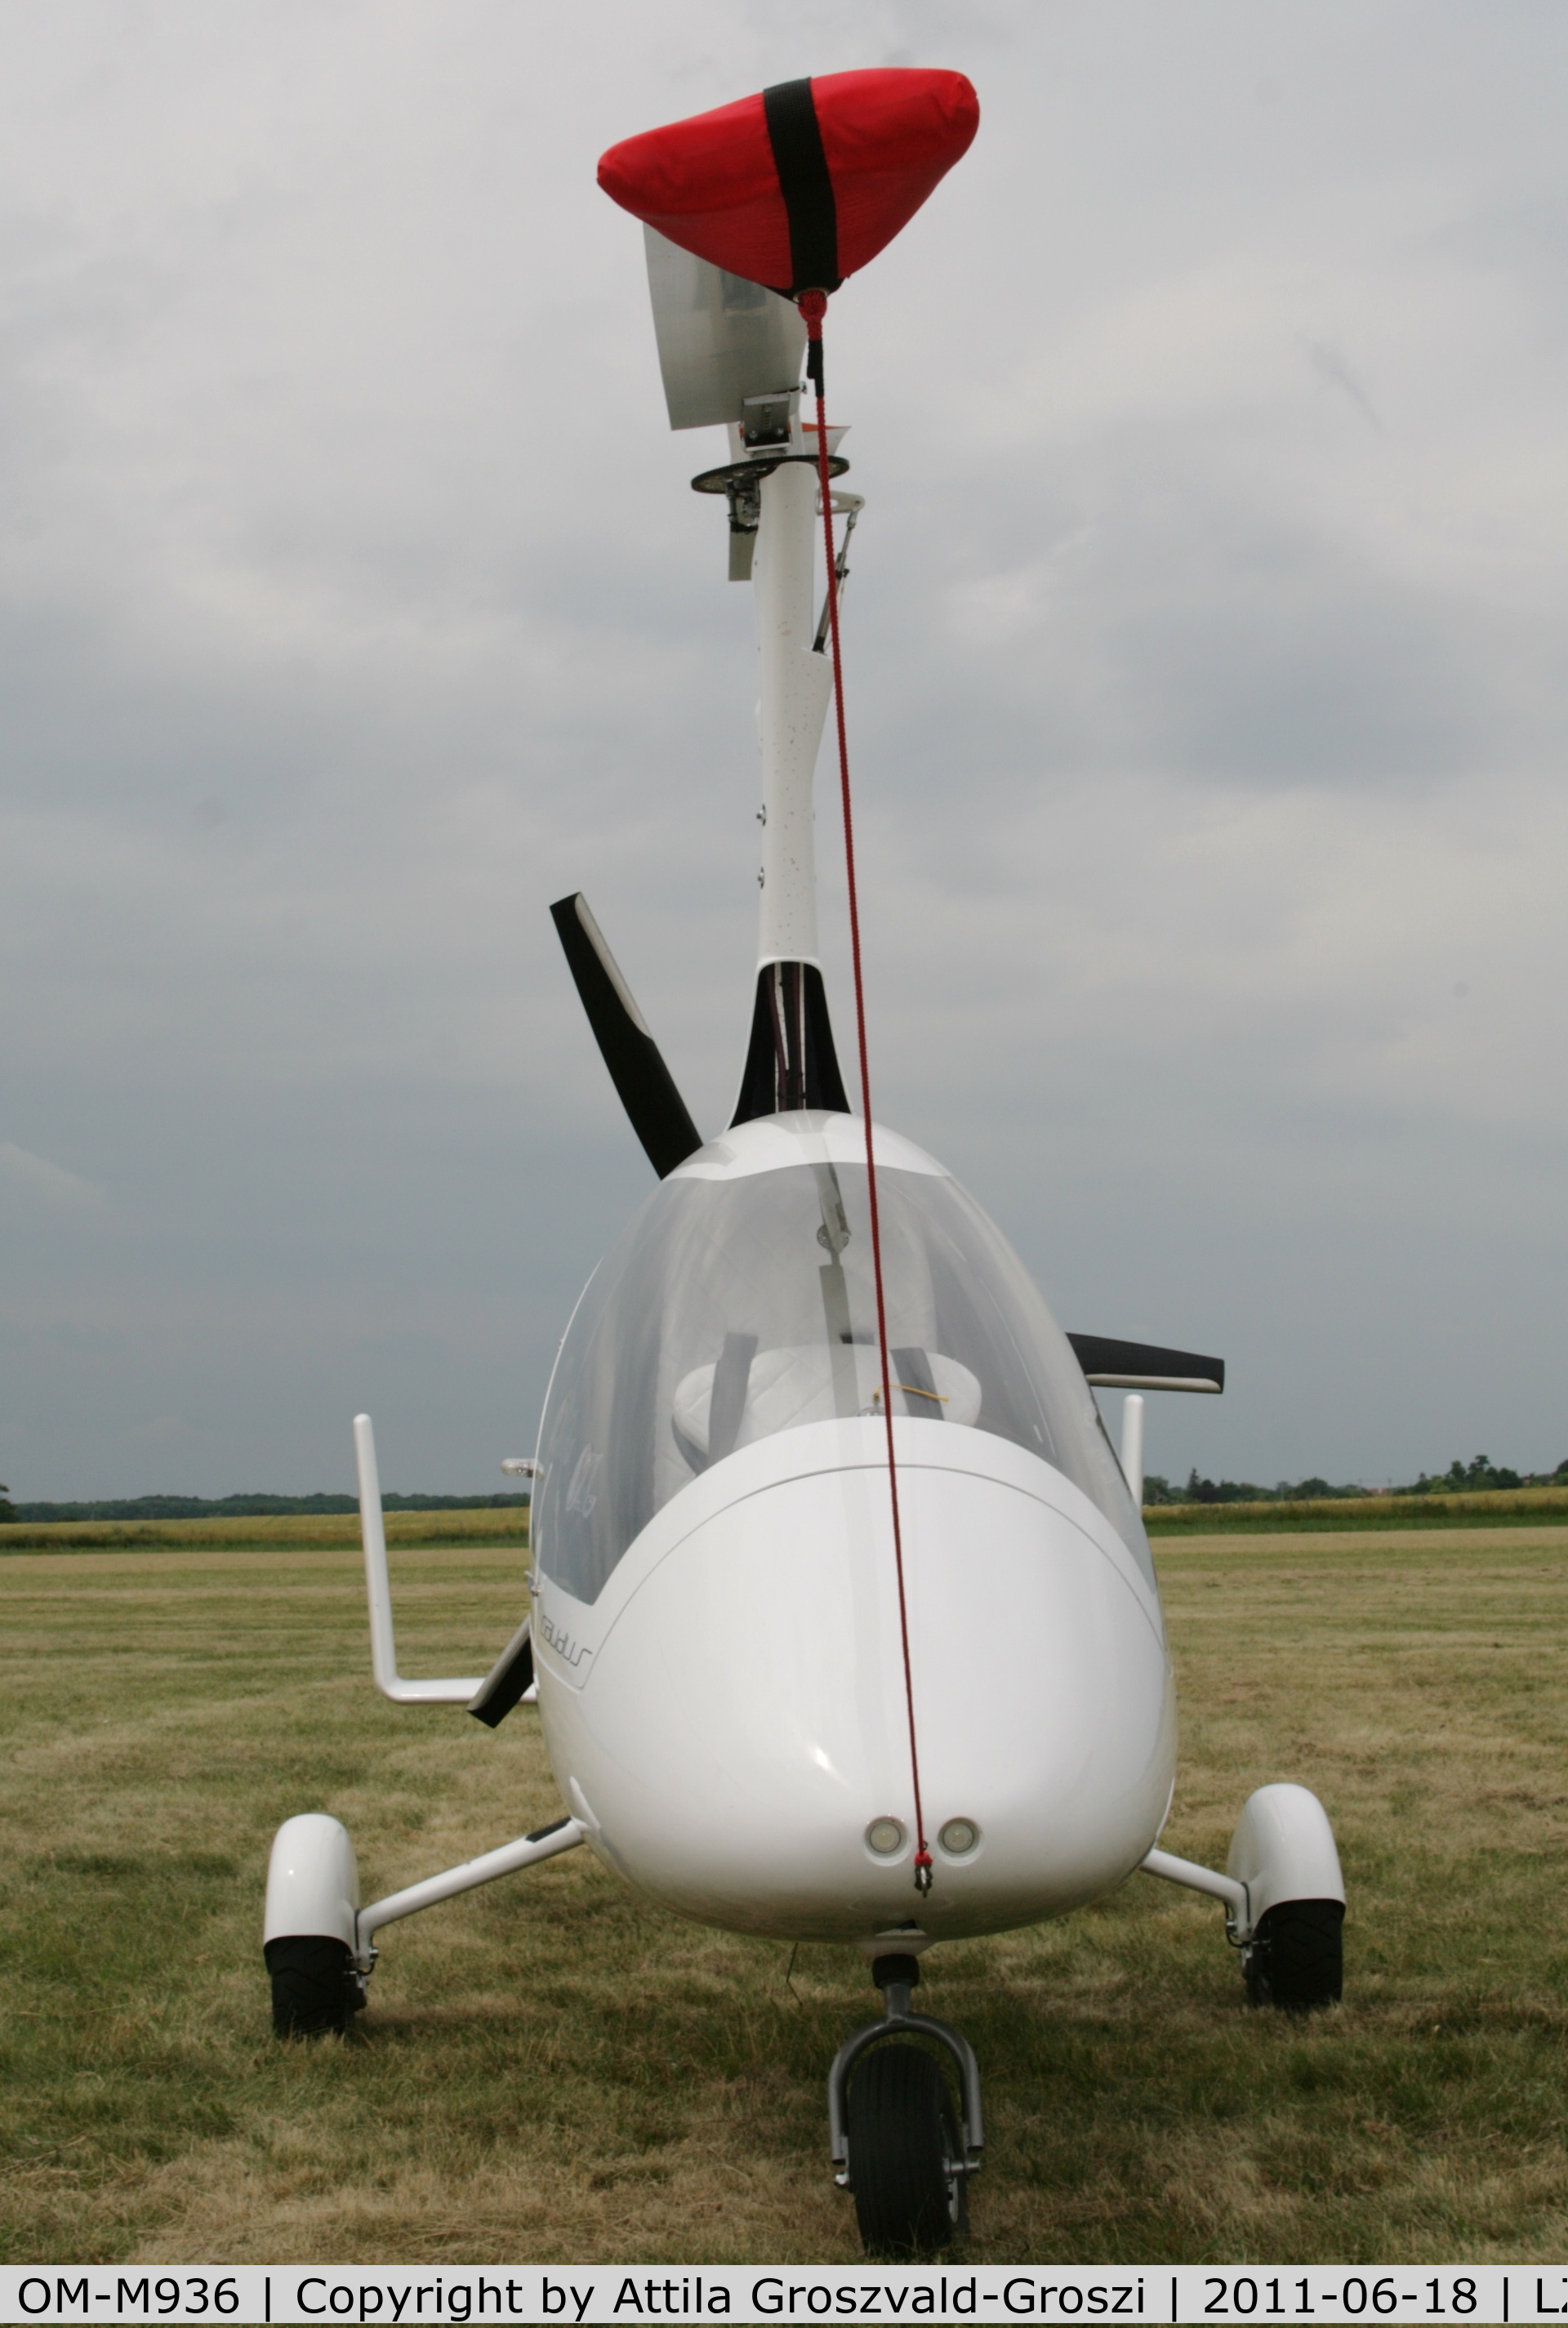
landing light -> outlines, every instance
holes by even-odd
[[[968,1819],[955,1818],[946,1823],[940,1831],[938,1840],[944,1853],[955,1856],[964,1855],[973,1850],[979,1839],[979,1828]]]
[[[893,1856],[903,1848],[906,1839],[906,1830],[899,1821],[889,1816],[874,1820],[866,1830],[866,1841],[872,1851],[881,1856]]]

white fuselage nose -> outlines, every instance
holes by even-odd
[[[704,1922],[791,1938],[870,1942],[910,1924],[929,1939],[995,1930],[1061,1912],[1118,1884],[1157,1840],[1174,1773],[1174,1706],[1159,1602],[1143,1546],[1128,1547],[1090,1498],[1039,1457],[985,1431],[897,1420],[911,1690],[906,1689],[883,1424],[857,1417],[805,1424],[741,1449],[694,1479],[644,1527],[591,1606],[537,1577],[534,1629],[544,1733],[561,1788],[607,1862],[657,1901]],[[934,1882],[924,1899],[915,1892],[910,1695]]]

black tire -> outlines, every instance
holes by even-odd
[[[967,2226],[965,2184],[953,2117],[943,2075],[931,2056],[912,2044],[880,2043],[864,2057],[853,2076],[848,2107],[849,2163],[859,2233],[868,2255],[906,2258],[937,2252]]]
[[[1341,1902],[1328,1901],[1298,1901],[1280,1903],[1265,1913],[1243,1957],[1248,2002],[1253,2005],[1297,2014],[1309,2013],[1341,2000],[1343,1981],[1342,1927],[1345,1910]]]
[[[342,1940],[318,1936],[277,1938],[266,1944],[265,1956],[271,1984],[273,2028],[279,2037],[305,2036],[346,2030],[363,2002],[362,1986],[354,1971],[351,1951]]]

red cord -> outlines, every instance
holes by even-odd
[[[917,1845],[914,1862],[915,1890],[923,1895],[931,1889],[933,1864],[924,1825],[895,1444],[891,1372],[887,1325],[875,1160],[847,737],[842,678],[838,582],[822,352],[822,324],[827,306],[827,295],[814,290],[803,293],[796,303],[807,324],[811,352],[808,370],[816,389],[819,478],[826,549],[828,596],[859,1069],[865,1134],[867,1174],[880,1366]]]

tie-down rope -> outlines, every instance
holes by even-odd
[[[869,1080],[850,786],[842,674],[839,597],[822,357],[822,324],[829,301],[822,290],[802,292],[796,303],[808,328],[807,371],[815,388],[820,490],[826,552],[827,586],[859,1072],[865,1133],[866,1162],[884,1417],[915,1823],[915,1887],[923,1895],[932,1887],[933,1861],[925,1832],[896,1457],[891,1371],[887,1324]]]

